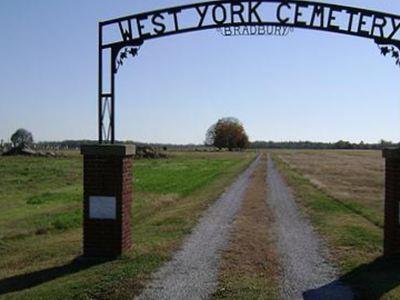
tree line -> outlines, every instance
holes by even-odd
[[[253,149],[316,149],[327,150],[331,149],[346,150],[356,149],[365,150],[380,150],[385,148],[400,147],[400,143],[394,143],[390,141],[381,140],[379,143],[365,143],[362,141],[358,143],[353,143],[346,141],[341,140],[333,143],[331,142],[322,142],[300,141],[286,141],[282,142],[266,141],[259,141],[251,142],[249,147]]]
[[[116,141],[116,144],[133,144],[139,147],[144,147],[161,148],[174,150],[185,149],[207,149],[212,150],[213,148],[233,150],[246,148],[255,149],[341,149],[380,150],[386,148],[400,147],[400,143],[395,143],[383,140],[377,143],[365,143],[362,141],[358,143],[353,143],[342,140],[335,142],[288,141],[279,142],[269,141],[260,141],[250,142],[247,134],[242,123],[236,118],[229,117],[220,119],[208,129],[204,144],[189,144],[185,145],[154,143],[145,143],[130,141]],[[12,148],[27,148],[31,147],[41,149],[79,149],[82,144],[96,144],[99,142],[92,140],[71,140],[48,142],[42,142],[34,143],[33,137],[32,133],[25,129],[20,128],[11,136]],[[0,149],[8,147],[1,142]]]
[[[301,149],[332,150],[352,150],[350,149],[358,150],[380,150],[386,148],[400,147],[400,143],[395,143],[388,141],[382,141],[378,143],[366,143],[362,142],[358,143],[352,143],[348,141],[328,142],[295,141],[273,142],[275,141],[256,141],[248,143],[248,149]],[[198,149],[211,146],[212,145],[192,144],[174,144],[152,143],[145,143],[130,141],[117,141],[117,144],[133,144],[139,147],[148,147],[172,149]],[[82,144],[97,144],[99,141],[89,140],[65,140],[67,141],[53,142],[41,142],[34,144],[40,148],[79,149]]]

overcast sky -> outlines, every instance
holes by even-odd
[[[148,41],[143,45],[137,58],[126,63],[117,76],[117,95],[116,138],[147,142],[180,143],[202,143],[208,127],[220,117],[235,116],[243,122],[251,140],[296,140],[329,141],[344,140],[374,142],[384,139],[400,141],[400,68],[396,67],[392,59],[381,56],[378,48],[371,40],[328,33],[295,29],[294,33],[284,37],[223,37],[214,30],[185,34]],[[97,27],[99,21],[141,12],[196,1],[78,0],[0,0],[0,139],[7,140],[16,129],[22,127],[32,131],[36,140],[97,139]],[[400,1],[352,1],[324,1],[371,8],[400,15]]]

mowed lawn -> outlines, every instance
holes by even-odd
[[[332,258],[340,268],[342,281],[351,286],[359,299],[400,299],[400,261],[398,257],[386,258],[382,257],[383,251],[384,170],[384,161],[381,151],[341,151],[319,150],[295,151],[283,150],[281,151],[271,151],[272,156],[278,167],[295,193],[300,206],[309,217],[315,228],[327,242],[331,250]]]
[[[76,260],[82,253],[82,159],[78,153],[71,153],[63,158],[0,157],[0,298],[53,299],[79,298],[118,299],[130,297],[141,289],[149,274],[170,257],[193,227],[201,214],[248,165],[255,156],[255,153],[227,153],[177,152],[171,154],[170,158],[158,160],[134,160],[134,199],[132,211],[133,220],[132,225],[134,248],[119,260],[103,263],[88,261]]]

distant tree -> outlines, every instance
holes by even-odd
[[[247,148],[249,144],[249,140],[244,128],[242,124],[239,120],[235,118],[230,117],[228,118],[223,118],[219,120],[209,128],[206,134],[206,139],[205,143],[210,146],[214,146],[220,149],[223,148],[227,148],[231,151],[236,148],[240,149]]]
[[[205,145],[208,146],[214,146],[215,137],[216,133],[215,131],[217,123],[215,123],[208,129],[206,134]]]
[[[335,148],[338,149],[351,149],[353,148],[350,142],[341,140],[335,143]]]
[[[381,149],[392,147],[393,147],[393,143],[391,141],[387,141],[383,139],[381,139],[380,142]]]
[[[22,148],[29,147],[33,145],[33,137],[32,133],[26,130],[27,129],[18,129],[11,137],[11,141],[13,145],[13,147],[18,148]]]

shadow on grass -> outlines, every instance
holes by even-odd
[[[345,286],[350,287],[353,293],[354,299],[379,299],[386,294],[400,285],[400,256],[395,256],[387,258],[380,257],[368,264],[361,265],[350,272],[342,276],[336,281],[316,289],[307,291],[303,294],[303,298],[308,300],[319,299],[352,299],[348,297],[342,297],[338,298],[336,294],[341,289],[345,289]]]
[[[73,274],[99,264],[105,263],[108,260],[91,260],[78,257],[72,261],[68,264],[61,266],[55,267],[20,275],[2,279],[0,279],[0,295],[20,291],[31,288],[50,281],[67,275]]]

